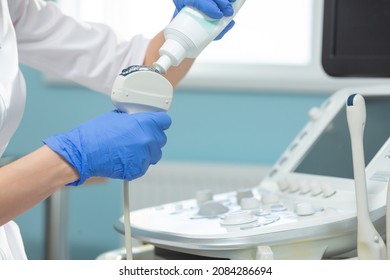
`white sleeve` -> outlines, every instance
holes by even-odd
[[[26,260],[27,258],[19,228],[15,222],[11,221],[6,224],[0,227],[0,260],[4,259],[7,260]]]
[[[63,14],[55,3],[38,0],[8,0],[11,17],[16,31],[20,63],[30,66],[46,73],[51,73],[70,80],[97,91],[109,94],[114,80],[121,70],[131,65],[142,65],[149,40],[140,35],[135,35],[134,24],[128,23],[130,32],[133,37],[128,40],[120,39],[112,29],[105,25],[78,21]]]

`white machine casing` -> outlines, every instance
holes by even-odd
[[[386,98],[390,100],[390,86],[371,86],[366,87],[342,89],[331,96],[318,108],[313,108],[309,113],[310,119],[280,157],[266,177],[256,186],[250,189],[241,189],[237,185],[237,192],[232,192],[209,195],[204,201],[195,198],[138,210],[131,213],[133,237],[153,245],[157,248],[202,257],[232,259],[320,259],[337,258],[355,250],[357,245],[357,217],[355,191],[353,178],[343,178],[332,176],[301,173],[294,171],[324,131],[331,129],[331,122],[340,111],[345,110],[346,99],[353,93],[359,93],[368,101],[372,98]],[[380,234],[384,237],[386,228],[385,218],[388,181],[390,177],[390,132],[388,138],[366,166],[368,206],[370,218]],[[116,227],[121,233],[123,225],[120,219]],[[318,157],[318,165],[321,166],[321,159]],[[327,153],[335,153],[331,150]]]

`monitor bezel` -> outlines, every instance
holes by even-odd
[[[390,56],[339,56],[335,55],[335,43],[336,28],[335,24],[337,19],[335,18],[336,14],[337,1],[341,0],[324,0],[323,29],[322,54],[322,67],[327,74],[334,77],[390,77]]]

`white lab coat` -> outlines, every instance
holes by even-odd
[[[132,24],[127,22],[132,39],[126,40],[118,38],[112,30],[105,25],[82,23],[62,14],[54,3],[37,0],[0,0],[0,156],[2,155],[20,122],[24,110],[26,89],[23,77],[19,69],[19,62],[47,73],[51,73],[73,81],[97,91],[109,94],[113,82],[120,70],[129,66],[142,64],[146,49],[149,41],[140,35],[135,35]],[[18,226],[12,221],[0,227],[0,259],[27,259]]]

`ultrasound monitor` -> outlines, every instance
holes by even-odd
[[[310,148],[296,168],[294,172],[318,175],[329,176],[342,178],[353,179],[351,144],[347,123],[345,110],[340,110],[330,122]],[[367,118],[364,133],[365,160],[367,165],[390,136],[390,96],[366,96],[366,102]]]
[[[323,42],[322,43],[322,65],[326,73],[331,76],[338,77],[390,77],[390,1],[376,0],[324,0]]]

